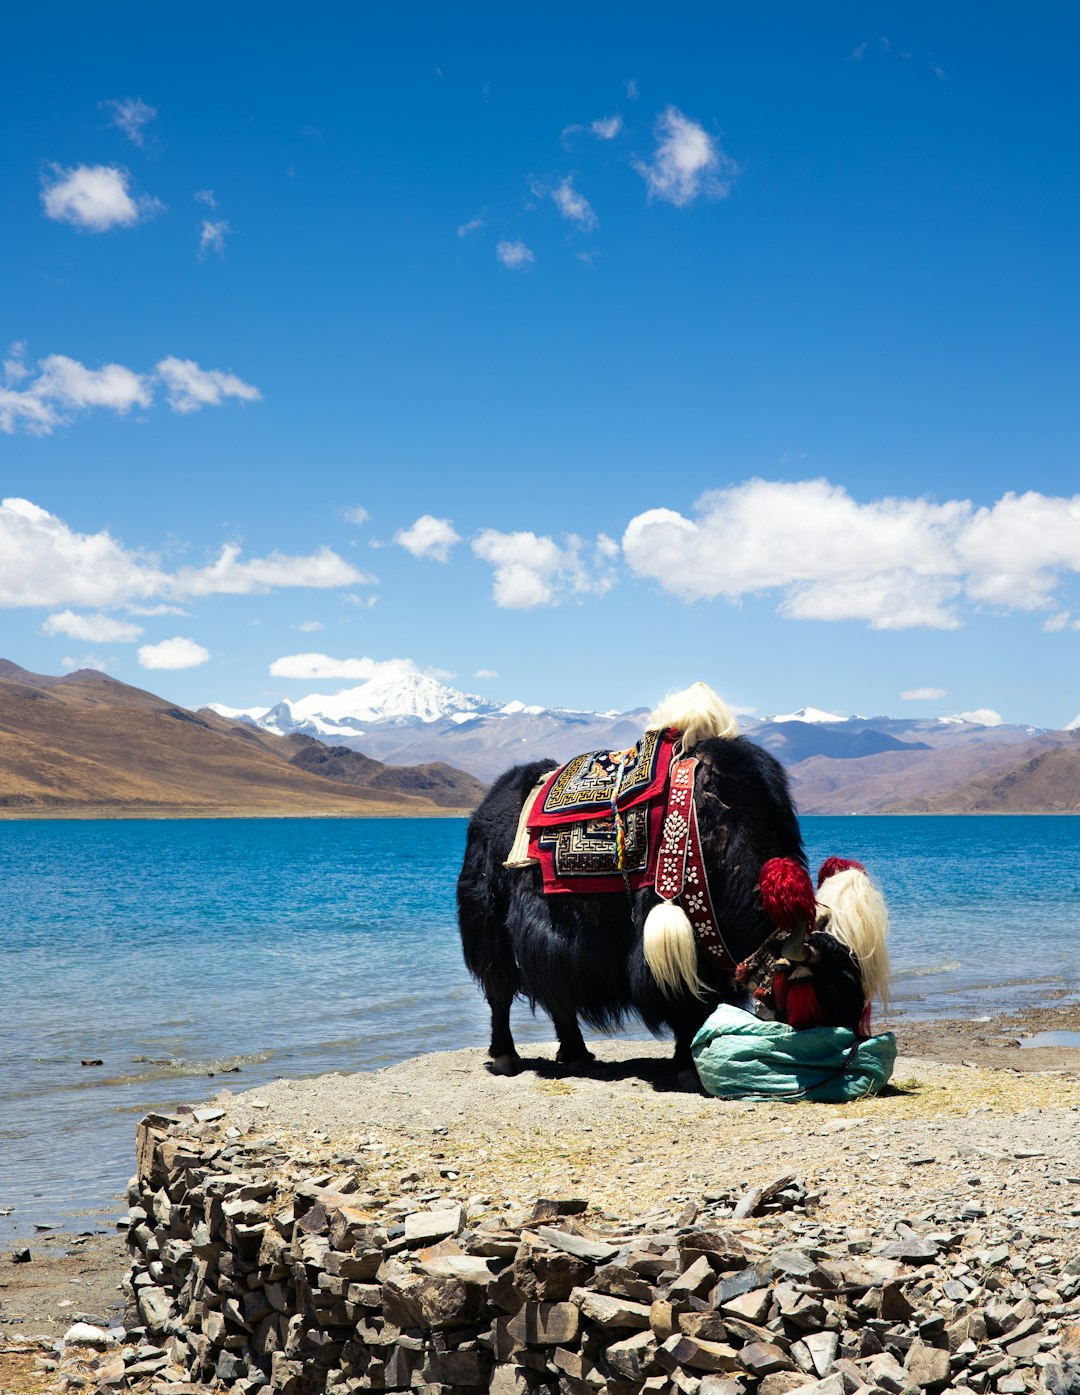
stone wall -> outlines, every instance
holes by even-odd
[[[793,1177],[741,1198],[714,1194],[703,1204],[599,1225],[582,1199],[539,1200],[518,1218],[485,1215],[483,1205],[445,1196],[381,1199],[361,1191],[362,1167],[333,1166],[297,1179],[272,1141],[222,1137],[215,1126],[218,1109],[187,1116],[149,1115],[138,1128],[138,1172],[129,1195],[135,1350],[159,1348],[172,1365],[172,1390],[224,1388],[238,1395],[350,1395],[362,1391],[558,1391],[578,1395],[679,1391],[692,1395],[865,1395],[919,1395],[920,1391],[1080,1394],[1080,1258],[1061,1266],[1038,1250],[1038,1238],[988,1227],[978,1207],[903,1219],[869,1218],[861,1229],[814,1219],[814,1201]]]

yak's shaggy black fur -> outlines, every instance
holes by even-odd
[[[719,1001],[739,1002],[743,996],[731,977],[701,956],[698,969],[709,990],[703,1002],[688,992],[672,998],[662,993],[646,965],[642,945],[642,924],[657,898],[650,885],[629,897],[622,893],[543,895],[539,868],[508,870],[503,865],[514,840],[522,804],[542,772],[555,767],[552,761],[514,767],[498,779],[470,821],[464,865],[458,882],[459,917],[465,962],[483,990],[493,1013],[489,1069],[498,1074],[515,1074],[521,1067],[510,1030],[510,1007],[516,995],[547,1011],[560,1039],[558,1059],[569,1073],[584,1071],[592,1060],[579,1030],[579,1020],[598,1030],[611,1030],[635,1013],[653,1033],[672,1028],[676,1042],[674,1063],[681,1087],[698,1088],[689,1045],[695,1032]],[[761,864],[774,855],[804,861],[801,836],[784,769],[769,753],[741,737],[703,740],[692,752],[699,760],[694,790],[704,859],[717,920],[732,955],[740,962],[775,931],[756,896]]]

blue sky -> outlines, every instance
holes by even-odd
[[[181,702],[248,706],[346,686],[345,672],[403,657],[485,695],[585,707],[632,707],[699,676],[759,714],[800,706],[916,715],[993,708],[1007,719],[1060,727],[1080,710],[1080,483],[1077,479],[1077,115],[1071,59],[1080,23],[1072,7],[883,5],[657,6],[333,6],[306,11],[274,4],[160,14],[117,4],[103,17],[70,4],[8,18],[3,68],[0,471],[0,508],[0,653],[40,672],[87,662]]]

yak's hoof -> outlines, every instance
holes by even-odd
[[[493,1075],[510,1077],[515,1076],[522,1070],[522,1064],[520,1058],[515,1052],[492,1057],[485,1063],[488,1071]]]
[[[556,1063],[560,1070],[560,1074],[566,1076],[588,1075],[596,1063],[596,1056],[591,1052],[587,1050],[568,1059],[563,1058],[560,1052],[556,1057]]]

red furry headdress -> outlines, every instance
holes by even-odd
[[[758,878],[765,912],[778,929],[792,931],[801,923],[812,929],[816,915],[816,900],[809,874],[802,865],[789,858],[772,858],[763,865]]]
[[[820,889],[824,881],[840,872],[853,869],[865,872],[865,867],[858,861],[846,859],[836,856],[830,856],[822,863],[817,876],[817,887]]]

